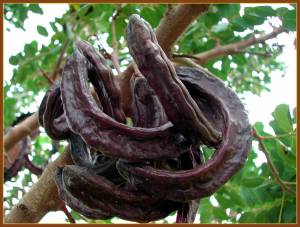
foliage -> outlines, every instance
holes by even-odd
[[[73,51],[73,44],[76,39],[87,40],[97,47],[100,51],[111,52],[113,44],[112,27],[112,17],[118,7],[120,9],[115,21],[116,37],[119,49],[119,58],[121,69],[125,69],[131,61],[124,37],[128,17],[134,13],[139,14],[155,28],[169,8],[169,5],[155,4],[122,4],[118,6],[113,4],[70,4],[69,9],[63,16],[49,23],[54,33],[50,38],[51,42],[47,46],[39,45],[39,41],[35,40],[25,45],[23,51],[9,58],[9,63],[15,67],[11,81],[4,81],[4,124],[7,128],[22,112],[28,106],[32,106],[37,109],[39,103],[35,103],[36,97],[43,95],[49,85],[45,75],[50,77],[59,75],[68,54]],[[201,199],[199,214],[201,223],[244,223],[295,222],[296,218],[295,196],[282,190],[270,169],[267,162],[257,165],[256,161],[258,157],[263,155],[254,139],[252,149],[243,169],[238,173],[216,193],[212,197]],[[179,39],[172,52],[182,54],[197,54],[211,49],[218,45],[225,45],[247,39],[256,34],[265,34],[260,25],[267,23],[276,18],[282,21],[282,26],[288,31],[293,32],[296,28],[296,10],[294,6],[289,8],[281,7],[274,9],[269,6],[249,6],[242,9],[239,4],[217,4],[211,6],[208,11],[197,19]],[[252,46],[246,49],[244,53],[222,56],[208,61],[204,66],[223,80],[239,94],[248,92],[258,94],[269,89],[268,85],[271,81],[270,73],[275,70],[279,70],[284,74],[285,66],[283,62],[279,62],[277,58],[282,52],[283,46],[277,43],[271,45],[264,43]],[[296,173],[296,129],[295,125],[296,121],[295,111],[291,115],[289,106],[282,104],[277,106],[272,115],[273,119],[270,123],[275,135],[268,134],[264,129],[263,123],[257,122],[254,126],[260,136],[269,138],[263,140],[272,161],[275,166],[282,181],[289,186],[295,189]],[[24,30],[24,24],[29,12],[43,14],[42,8],[37,4],[4,4],[4,18],[16,27]],[[52,141],[42,132],[34,142],[31,156],[35,164],[42,165],[51,155]],[[12,181],[22,181],[22,188],[15,186],[10,187],[6,194],[5,201],[5,209],[11,208],[17,201],[13,199],[22,197],[32,182],[32,178],[30,173],[24,171]],[[42,36],[49,37],[49,32],[45,27],[38,25],[36,31]],[[83,218],[72,210],[73,217],[78,220]],[[266,56],[248,53],[268,53]],[[60,152],[63,146],[59,146]],[[95,221],[87,221],[95,224]]]

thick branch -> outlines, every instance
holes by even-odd
[[[38,113],[35,113],[26,119],[10,129],[8,133],[4,136],[4,152],[8,151],[9,150],[17,143],[25,137],[31,134],[31,132],[37,129],[39,125],[38,120]]]
[[[58,193],[56,185],[53,179],[53,174],[57,167],[66,165],[72,163],[68,146],[64,153],[60,155],[58,159],[48,165],[39,179],[31,188],[19,202],[11,211],[8,215],[5,216],[5,223],[34,223],[38,222],[50,211],[55,211],[60,210],[63,204],[61,200],[58,196]]]
[[[208,62],[209,60],[214,59],[221,56],[233,54],[239,54],[241,50],[253,45],[264,42],[275,37],[281,33],[285,32],[285,30],[281,27],[274,29],[271,33],[257,37],[253,37],[246,40],[241,41],[223,46],[218,46],[210,50],[201,53],[194,56],[194,61],[199,64],[202,65]]]
[[[209,5],[199,4],[183,4],[175,7],[170,8],[165,15],[161,20],[160,23],[156,29],[156,34],[158,42],[168,56],[172,47],[176,41],[180,36],[187,28],[200,14],[204,12],[208,9]],[[122,102],[123,107],[127,115],[131,114],[130,106],[131,104],[130,83],[130,79],[133,73],[132,65],[129,66],[123,73],[118,76],[118,80],[120,87],[121,96]]]
[[[166,15],[162,18],[156,30],[157,39],[160,45],[167,55],[169,55],[172,47],[180,36],[187,28],[200,14],[208,10],[209,5],[203,4],[183,4],[178,6],[167,11]]]

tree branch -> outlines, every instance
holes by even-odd
[[[290,187],[286,186],[280,177],[277,170],[272,161],[266,147],[265,146],[262,139],[261,140],[260,136],[254,128],[252,128],[252,134],[254,138],[258,140],[261,150],[264,154],[267,160],[267,165],[268,163],[271,172],[277,182],[281,187],[283,192],[288,192],[295,196],[296,195],[295,191],[293,191]]]
[[[70,42],[70,41],[68,38],[64,43],[60,52],[59,58],[58,59],[54,68],[54,70],[50,78],[53,81],[55,81],[59,72],[60,67],[62,63],[64,55]]]
[[[156,36],[159,43],[161,47],[168,56],[170,55],[172,46],[176,43],[177,40],[181,35],[196,18],[202,13],[208,10],[209,4],[182,4],[168,10],[164,17],[161,20],[156,30]]]
[[[50,211],[54,211],[61,210],[62,204],[62,200],[59,198],[57,188],[53,178],[53,174],[57,167],[63,166],[68,164],[72,164],[72,162],[68,146],[65,150],[63,154],[60,155],[58,159],[48,165],[43,172],[37,183],[36,182],[19,202],[18,204],[14,206],[10,213],[5,216],[5,223],[33,223],[38,222]]]
[[[275,28],[271,33],[258,37],[254,37],[254,36],[246,40],[241,41],[223,46],[218,46],[212,49],[198,54],[193,57],[197,58],[194,61],[199,64],[202,65],[206,63],[210,60],[221,56],[233,54],[239,54],[241,50],[253,45],[264,42],[267,40],[274,38],[278,35],[286,31],[285,30],[285,29],[281,27],[277,28]]]
[[[36,113],[27,118],[26,119],[10,129],[6,135],[4,137],[4,153],[9,150],[17,143],[25,137],[31,134],[31,132],[37,129],[39,125],[38,120],[38,114],[36,111]]]

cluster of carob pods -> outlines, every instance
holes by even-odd
[[[77,48],[65,64],[61,81],[56,82],[47,92],[41,104],[39,112],[39,121],[51,138],[57,140],[67,139],[71,145],[71,155],[75,165],[68,165],[58,169],[55,174],[55,180],[61,197],[66,204],[86,217],[96,219],[106,219],[116,216],[130,221],[147,222],[163,218],[177,210],[177,222],[193,222],[199,206],[200,198],[211,195],[223,185],[235,173],[241,168],[244,163],[251,145],[251,128],[243,106],[234,92],[228,88],[217,78],[201,70],[187,67],[174,67],[159,45],[149,24],[136,15],[131,15],[126,33],[129,50],[140,72],[135,72],[131,80],[133,127],[126,125],[126,116],[122,108],[117,81],[102,55],[87,43],[79,40],[76,44]],[[203,158],[202,144],[216,150],[213,155],[206,163]],[[92,95],[89,83],[93,85],[96,95]]]

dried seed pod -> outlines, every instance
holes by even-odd
[[[155,194],[164,192],[164,198],[177,201],[186,201],[211,195],[235,174],[243,165],[251,146],[251,129],[248,118],[243,106],[235,93],[224,85],[222,81],[215,77],[209,76],[204,72],[193,68],[181,67],[176,69],[178,75],[200,107],[208,106],[202,109],[206,115],[212,114],[211,119],[216,119],[215,124],[222,130],[224,137],[222,143],[215,147],[216,151],[212,158],[208,162],[203,165],[199,165],[194,168],[187,170],[172,171],[161,169],[156,169],[150,166],[140,167],[130,166],[130,163],[119,163],[118,167],[123,172],[127,172],[127,176],[135,179],[140,182],[139,187],[151,194]],[[210,112],[212,104],[215,108],[216,112]]]
[[[55,173],[54,179],[56,184],[57,185],[60,198],[63,200],[73,209],[85,216],[92,219],[101,219],[103,220],[111,218],[112,216],[96,208],[92,207],[88,204],[83,203],[82,201],[77,198],[72,193],[68,191],[64,184],[64,182],[62,178],[62,174],[63,170],[60,168],[58,168]]]
[[[175,68],[160,47],[150,25],[136,15],[130,17],[127,32],[127,40],[130,51],[141,73],[136,72],[131,80],[133,127],[125,126],[125,115],[121,105],[118,85],[104,58],[88,43],[79,41],[74,53],[68,60],[64,68],[60,87],[56,84],[46,94],[39,110],[39,120],[50,136],[60,139],[68,139],[71,145],[71,156],[75,164],[57,169],[55,179],[61,198],[71,207],[89,218],[104,219],[114,216],[137,222],[147,222],[163,218],[177,210],[177,222],[193,223],[199,206],[199,199],[212,194],[231,178],[243,165],[251,144],[251,128],[243,106],[234,92],[228,88],[218,79],[208,73],[194,68],[182,67]],[[205,162],[202,153],[202,145],[216,150],[211,159]],[[88,79],[94,87],[97,96],[91,95]],[[61,116],[67,133],[64,134],[58,120]]]
[[[201,141],[211,145],[219,144],[221,140],[221,133],[212,127],[211,123],[207,120],[190,95],[185,87],[177,77],[174,67],[161,48],[158,44],[156,37],[149,24],[143,20],[137,15],[132,15],[129,20],[128,26],[126,31],[128,47],[130,52],[141,72],[147,79],[150,85],[155,91],[167,113],[169,119],[177,128],[181,130],[182,134],[194,144],[199,144]]]
[[[65,113],[69,126],[73,132],[80,135],[89,146],[101,151],[104,155],[122,158],[134,161],[152,159],[165,159],[171,157],[176,157],[187,149],[184,145],[179,147],[184,139],[173,134],[172,124],[169,122],[159,127],[151,128],[146,128],[136,127],[132,128],[117,121],[107,115],[96,105],[94,100],[90,93],[89,89],[86,82],[88,74],[87,65],[87,60],[79,51],[75,50],[72,58],[68,60],[64,68],[61,86],[61,95]]]
[[[53,84],[47,92],[46,96],[44,98],[46,97],[46,102],[47,103],[43,104],[44,100],[42,101],[42,109],[40,109],[39,113],[43,118],[44,119],[39,122],[44,126],[46,132],[49,136],[50,137],[55,140],[60,140],[69,138],[69,136],[70,130],[66,120],[62,104],[61,97],[60,85],[61,81],[58,81],[54,84]]]

